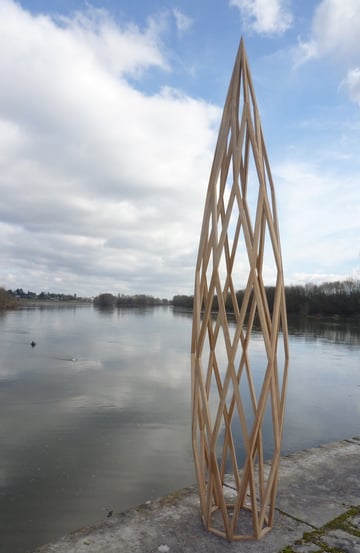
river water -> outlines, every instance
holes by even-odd
[[[195,482],[190,436],[190,354],[191,314],[174,311],[171,307],[104,311],[80,306],[24,309],[0,314],[0,553],[23,553],[79,527],[91,524],[107,516],[110,511],[118,512]],[[290,323],[290,350],[291,356],[283,446],[284,453],[360,434],[360,328],[349,324],[314,321]]]

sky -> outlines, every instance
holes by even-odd
[[[224,102],[240,39],[244,37],[277,197],[285,285],[314,283],[360,277],[360,2],[356,0],[177,0],[94,0],[90,1],[56,0],[0,0],[0,287],[35,291],[75,293],[79,296],[93,296],[103,292],[126,294],[143,293],[165,298],[193,293],[194,273],[207,186]]]

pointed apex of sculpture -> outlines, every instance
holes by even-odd
[[[243,56],[244,56],[246,60],[246,52],[245,41],[243,36],[241,36],[240,42],[238,55]]]

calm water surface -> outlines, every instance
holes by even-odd
[[[90,307],[21,310],[0,314],[0,553],[25,553],[72,530],[105,518],[109,510],[120,511],[195,482],[190,437],[190,354],[191,316],[168,308],[120,310],[100,312]],[[291,361],[283,445],[283,453],[360,434],[360,329],[347,325],[312,322],[302,326],[290,324]],[[29,346],[33,339],[37,347]]]

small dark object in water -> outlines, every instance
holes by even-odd
[[[113,512],[114,511],[110,510],[107,515],[107,518],[111,517],[113,513]]]
[[[36,342],[34,341],[31,342],[31,347],[35,347],[36,346]]]

